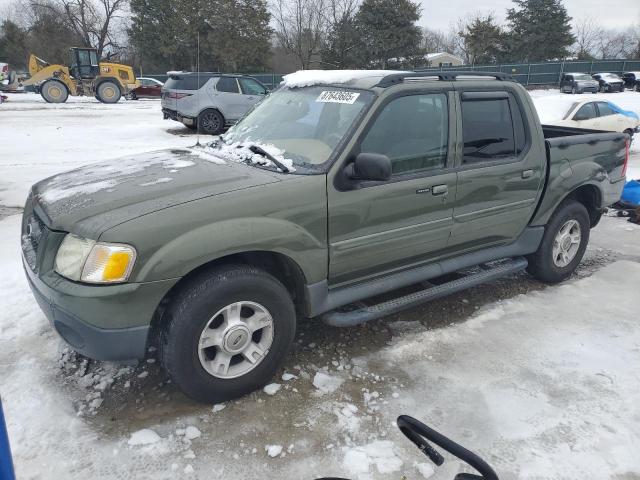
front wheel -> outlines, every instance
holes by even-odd
[[[295,308],[287,290],[276,278],[261,270],[248,266],[236,265],[221,268],[200,274],[190,280],[180,291],[170,305],[166,313],[165,324],[160,335],[161,362],[175,384],[187,395],[193,399],[204,403],[215,403],[237,398],[262,387],[270,380],[282,363],[294,338],[296,322]]]
[[[69,93],[66,86],[62,82],[58,80],[47,80],[41,85],[40,90],[41,96],[49,103],[62,103],[66,102]]]
[[[574,200],[565,200],[557,209],[546,226],[543,238],[536,252],[527,257],[529,264],[527,268],[528,272],[537,279],[547,283],[557,283],[567,279],[575,270],[583,257],[589,239],[590,229],[589,214],[584,206]]]
[[[96,93],[96,98],[103,103],[111,104],[116,103],[120,100],[121,96],[120,88],[115,82],[109,81],[103,81],[98,87]]]

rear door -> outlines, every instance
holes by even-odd
[[[427,261],[440,255],[445,247],[451,230],[453,201],[455,197],[456,175],[452,164],[455,134],[453,91],[404,91],[389,98],[379,107],[359,137],[350,159],[362,151],[387,155],[392,163],[392,179],[385,182],[369,182],[348,181],[347,185],[340,185],[331,180],[328,185],[329,238],[330,248],[329,281],[333,284],[358,281],[371,275]],[[340,169],[345,165],[337,165],[333,167]]]
[[[457,162],[458,180],[456,197],[453,212],[453,226],[449,246],[457,250],[472,250],[479,247],[511,242],[519,236],[530,221],[540,195],[546,166],[546,159],[543,142],[533,142],[531,132],[540,129],[525,113],[532,104],[523,105],[513,86],[504,86],[505,90],[484,91],[460,85],[458,91],[460,145]]]
[[[607,102],[601,101],[596,102],[598,113],[598,118],[599,128],[606,131],[623,132],[627,126],[627,117],[616,112]]]

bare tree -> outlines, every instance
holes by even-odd
[[[448,31],[437,30],[428,28],[424,28],[423,33],[423,44],[424,50],[428,53],[433,53],[444,52],[452,54],[456,54],[457,44],[457,35],[455,31],[451,29]]]
[[[322,45],[323,37],[327,28],[327,19],[325,8],[327,0],[276,0],[273,10],[273,19],[275,23],[276,37],[280,46],[295,57],[302,69],[308,69],[314,61],[319,60],[319,56]]]
[[[43,8],[47,8],[59,15],[62,21],[82,39],[86,46],[91,46],[97,49],[100,58],[107,49],[115,50],[119,48],[115,38],[115,23],[125,12],[127,5],[127,0],[52,0],[44,3],[37,0],[32,0],[33,5]]]
[[[576,39],[576,41],[573,48],[575,56],[579,59],[585,59],[590,58],[593,56],[597,41],[601,33],[601,29],[600,28],[592,17],[585,17],[576,21],[573,26],[573,33]]]

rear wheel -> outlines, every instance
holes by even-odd
[[[295,309],[288,291],[278,280],[261,270],[249,266],[237,265],[220,268],[200,274],[189,281],[172,302],[166,313],[166,323],[161,333],[160,351],[162,364],[176,385],[188,396],[198,401],[209,403],[221,402],[239,397],[262,387],[270,380],[282,363],[294,338],[296,322]]]
[[[557,209],[546,226],[544,235],[538,250],[528,257],[529,264],[527,268],[528,272],[537,279],[547,283],[557,283],[566,279],[575,271],[583,256],[589,239],[590,229],[590,222],[588,213],[585,206],[573,200],[565,200]]]
[[[209,109],[202,112],[198,117],[198,130],[203,133],[214,135],[222,133],[224,126],[224,119],[222,115],[217,110]]]
[[[121,93],[120,88],[115,82],[111,81],[103,81],[98,87],[96,93],[96,98],[100,101],[107,104],[117,103],[121,97]]]
[[[65,103],[68,97],[68,92],[67,88],[61,81],[57,80],[47,80],[41,85],[40,90],[41,96],[49,103]]]

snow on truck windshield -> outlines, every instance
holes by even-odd
[[[373,97],[371,92],[341,88],[327,85],[301,88],[284,88],[269,95],[235,126],[230,129],[222,138],[226,144],[248,144],[271,145],[282,151],[285,158],[292,161],[297,171],[301,171],[299,167],[313,168],[323,164],[327,161],[338,144],[344,137],[356,119],[370,103]]]

